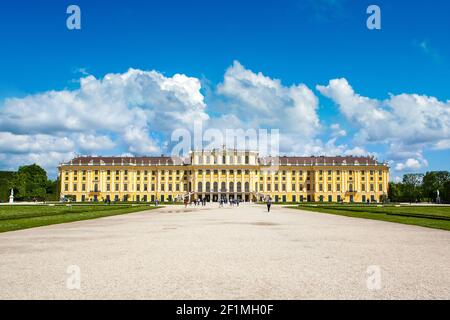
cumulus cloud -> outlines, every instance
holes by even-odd
[[[232,120],[232,124],[242,127],[255,128],[280,128],[286,133],[295,133],[299,139],[310,139],[316,135],[320,129],[320,121],[317,113],[318,105],[318,98],[305,84],[299,84],[284,86],[279,79],[273,79],[261,73],[256,73],[243,67],[239,62],[235,61],[232,66],[227,69],[222,83],[218,85],[217,93],[228,99],[223,104],[222,115],[216,122]]]
[[[428,165],[427,161],[424,159],[418,159],[410,158],[405,161],[405,162],[396,164],[395,170],[400,171],[404,171],[409,170],[416,171]]]
[[[236,61],[226,71],[222,81],[214,88],[203,88],[200,79],[181,74],[167,76],[157,71],[147,71],[131,69],[123,73],[107,74],[99,79],[84,72],[79,82],[79,88],[72,90],[48,91],[20,98],[9,97],[0,106],[0,166],[4,169],[15,169],[20,165],[36,162],[54,173],[59,162],[66,161],[78,154],[119,155],[154,155],[169,151],[171,134],[176,129],[194,130],[194,123],[201,122],[204,130],[225,133],[227,129],[234,129],[244,133],[249,129],[280,130],[279,150],[282,154],[299,155],[380,155],[366,149],[372,145],[388,146],[384,155],[397,171],[418,170],[429,165],[423,154],[428,148],[438,150],[450,149],[450,101],[444,102],[432,97],[414,94],[391,95],[387,100],[380,100],[362,96],[355,92],[346,79],[334,79],[324,86],[319,85],[315,88],[323,95],[332,99],[339,107],[340,112],[356,132],[350,142],[346,123],[321,123],[319,116],[319,99],[313,91],[302,83],[286,85],[279,80],[259,72],[254,72]],[[256,144],[257,138],[250,136],[251,143]],[[202,93],[203,89],[207,92],[207,97]],[[241,148],[247,145],[236,145]]]
[[[40,155],[55,152],[51,159],[60,161],[69,160],[61,158],[74,153],[84,154],[99,151],[116,153],[115,148],[134,154],[153,154],[161,152],[159,142],[151,137],[152,131],[164,135],[181,126],[190,126],[195,119],[208,120],[199,79],[180,74],[168,77],[156,71],[146,71],[131,69],[124,73],[106,75],[102,78],[98,79],[91,75],[80,78],[80,88],[76,90],[49,91],[20,98],[7,98],[0,108],[0,152],[5,155],[11,153],[15,154],[14,159],[21,163],[35,159],[47,163]],[[18,154],[23,154],[21,159]],[[54,161],[51,165],[56,166]]]
[[[383,101],[362,96],[356,93],[346,79],[333,79],[326,86],[318,85],[317,90],[334,101],[339,107],[340,112],[356,127],[355,142],[360,145],[369,143],[390,145],[391,150],[387,153],[398,156],[399,160],[406,160],[414,159],[423,166],[425,162],[417,160],[417,156],[421,157],[424,150],[429,149],[444,149],[450,147],[448,143],[450,136],[450,101],[443,102],[434,97],[415,94],[408,94],[392,95],[387,99]],[[395,167],[400,170],[417,167],[417,163],[409,160],[409,166],[404,162]],[[415,159],[412,154],[416,155]]]

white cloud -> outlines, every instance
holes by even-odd
[[[402,171],[411,170],[416,171],[424,167],[428,166],[428,162],[424,159],[419,159],[409,158],[403,163],[397,163],[395,169],[397,171]]]
[[[417,167],[411,159],[418,161],[421,166],[425,166],[425,159],[421,160],[423,151],[429,149],[442,149],[449,148],[450,130],[450,101],[443,102],[434,97],[415,94],[408,94],[392,95],[387,99],[383,101],[362,96],[356,93],[346,79],[333,79],[325,86],[319,85],[315,88],[325,96],[330,98],[338,105],[341,112],[350,123],[358,129],[353,140],[357,145],[372,144],[378,144],[389,145],[388,154],[398,160],[410,160],[408,164],[399,162],[396,168],[405,169]]]
[[[198,79],[179,74],[167,77],[156,71],[144,71],[131,69],[121,74],[108,74],[99,80],[90,74],[80,79],[80,89],[73,90],[50,91],[20,98],[8,98],[0,108],[0,152],[11,153],[28,153],[32,155],[48,152],[66,152],[87,153],[111,150],[116,147],[135,154],[151,154],[161,152],[157,142],[150,136],[151,132],[166,134],[181,126],[189,126],[197,119],[208,120],[204,98],[200,91],[201,85]],[[38,155],[34,159],[42,159]]]
[[[450,149],[450,101],[443,102],[433,97],[411,94],[392,95],[383,101],[362,96],[356,93],[346,79],[332,79],[328,85],[315,87],[324,95],[336,102],[342,115],[349,121],[356,131],[353,141],[348,141],[348,132],[341,123],[321,124],[318,112],[320,99],[304,84],[285,85],[279,80],[251,71],[236,61],[226,70],[223,81],[208,95],[208,107],[202,92],[202,86],[199,79],[180,74],[166,76],[159,72],[131,69],[124,73],[108,74],[101,78],[85,74],[79,81],[80,87],[75,90],[50,91],[19,98],[7,98],[0,107],[0,166],[5,169],[15,169],[20,165],[36,162],[54,173],[59,162],[68,160],[76,154],[160,154],[172,145],[168,141],[173,130],[183,128],[192,131],[194,122],[201,121],[205,129],[215,129],[223,133],[227,129],[280,129],[280,152],[284,154],[309,155],[378,155],[367,150],[367,145],[378,144],[389,146],[385,155],[397,170],[418,170],[428,165],[422,154],[428,148],[439,150]]]
[[[231,114],[235,115],[240,124],[245,128],[277,128],[287,133],[295,132],[300,139],[310,139],[315,136],[320,128],[319,118],[317,113],[318,103],[318,99],[312,91],[304,84],[293,85],[289,87],[283,86],[280,80],[270,78],[260,73],[255,73],[243,67],[239,62],[235,61],[231,67],[226,71],[223,83],[219,84],[217,92],[227,98],[224,109],[220,110],[224,115],[221,119],[225,119]]]
[[[332,124],[330,127],[331,131],[331,135],[334,137],[345,137],[347,134],[346,130],[342,129],[340,125],[338,124]]]

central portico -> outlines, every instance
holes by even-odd
[[[258,152],[254,151],[229,149],[224,148],[220,150],[210,150],[194,151],[190,152],[190,160],[193,171],[192,180],[193,192],[196,198],[204,198],[208,201],[217,201],[222,198],[230,199],[238,199],[242,201],[257,201],[256,191],[258,182],[256,179],[259,168],[258,157]]]

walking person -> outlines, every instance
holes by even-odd
[[[271,208],[272,202],[272,201],[271,197],[268,197],[267,204],[267,209],[269,213]]]

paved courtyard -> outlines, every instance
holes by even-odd
[[[309,299],[416,299],[450,299],[450,232],[392,223],[321,214],[276,207],[268,214],[263,206],[243,205],[238,208],[219,208],[214,204],[205,208],[173,206],[158,210],[57,225],[0,234],[0,298],[65,299]],[[80,289],[67,289],[67,282],[73,285],[74,273],[80,267]]]

